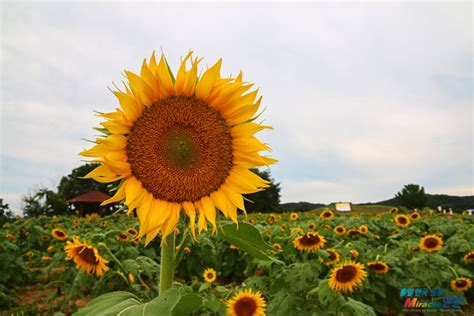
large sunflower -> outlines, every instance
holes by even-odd
[[[313,252],[323,247],[326,241],[324,237],[315,232],[309,232],[307,233],[302,235],[298,235],[293,241],[294,247],[301,251],[304,251]]]
[[[236,295],[231,298],[227,303],[227,314],[231,316],[265,316],[265,311],[266,303],[259,291],[254,292],[250,289],[246,289],[248,290],[241,291]]]
[[[80,237],[74,236],[73,241],[74,242],[68,241],[64,249],[67,255],[66,260],[72,260],[76,263],[76,267],[81,269],[90,274],[94,273],[98,276],[102,276],[106,270],[110,270],[106,265],[109,261],[101,257],[97,249],[93,246],[79,240]]]
[[[355,288],[361,285],[363,281],[367,274],[364,268],[363,264],[350,261],[342,264],[331,270],[329,282],[329,287],[334,290],[338,292],[353,292]]]
[[[139,237],[146,235],[146,245],[160,233],[165,237],[174,231],[182,209],[189,218],[191,231],[195,237],[195,221],[198,214],[198,231],[207,230],[207,221],[216,229],[216,208],[237,223],[237,208],[245,211],[243,195],[260,191],[269,186],[269,182],[259,177],[248,169],[273,164],[276,160],[259,154],[260,151],[271,149],[252,135],[262,130],[271,127],[258,124],[254,120],[262,99],[257,97],[258,90],[250,91],[252,85],[242,81],[242,73],[235,78],[220,78],[221,60],[198,76],[198,65],[201,59],[193,58],[191,51],[182,61],[175,79],[163,55],[157,64],[153,53],[148,63],[144,61],[139,75],[125,71],[128,82],[122,90],[113,91],[121,106],[113,112],[99,114],[106,121],[101,123],[104,136],[96,139],[96,145],[80,154],[94,159],[102,164],[84,177],[105,183],[121,180],[121,184],[114,196],[101,204],[124,201],[131,213],[135,208],[140,224]],[[187,69],[188,61],[192,66]]]
[[[435,235],[428,235],[420,239],[419,248],[425,251],[430,252],[437,251],[441,249],[443,245],[443,241],[439,236]]]

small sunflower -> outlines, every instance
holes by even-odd
[[[428,235],[420,239],[419,248],[427,252],[431,252],[440,250],[441,249],[443,245],[443,241],[439,236],[435,235]]]
[[[190,248],[186,246],[187,247],[184,247],[183,251],[186,255],[187,254],[191,253],[191,249]]]
[[[80,223],[82,223],[78,220],[73,220],[72,223],[73,225],[80,226]]]
[[[309,231],[310,230],[314,230],[316,228],[316,224],[314,223],[309,223],[308,226]]]
[[[32,257],[34,256],[34,252],[32,251],[28,251],[26,254],[26,256],[31,258]]]
[[[301,251],[313,252],[318,250],[323,247],[326,241],[324,237],[315,232],[309,232],[303,235],[299,235],[294,239],[293,243],[295,248]]]
[[[342,235],[346,233],[346,231],[345,227],[341,225],[337,225],[334,229],[333,231],[338,235]]]
[[[133,237],[137,236],[138,234],[138,232],[133,228],[128,228],[126,231],[127,234]]]
[[[211,268],[208,268],[204,271],[203,276],[204,280],[209,283],[213,283],[216,279],[217,278],[217,274],[215,270]]]
[[[254,136],[258,131],[271,128],[254,122],[261,102],[257,90],[251,91],[252,85],[243,81],[241,73],[235,78],[222,78],[220,74],[222,59],[199,76],[198,65],[202,59],[194,58],[190,51],[182,61],[176,76],[172,73],[164,56],[157,62],[153,53],[148,62],[144,60],[139,75],[125,70],[127,81],[122,90],[117,87],[113,93],[122,107],[111,113],[101,113],[104,135],[96,140],[95,146],[79,154],[94,158],[102,164],[84,177],[104,183],[122,180],[116,194],[101,204],[124,201],[131,213],[135,210],[140,223],[139,236],[146,236],[145,245],[161,233],[163,241],[176,227],[182,210],[189,219],[189,225],[194,239],[196,216],[199,233],[206,229],[208,221],[216,232],[216,209],[237,224],[237,209],[245,211],[243,195],[257,192],[269,187],[270,183],[252,172],[252,168],[274,164],[276,160],[262,155],[258,152],[272,149]]]
[[[273,249],[277,250],[281,250],[282,248],[281,244],[277,243],[274,243],[272,246]]]
[[[52,257],[48,256],[42,256],[41,260],[44,261],[48,261],[46,262],[52,261]]]
[[[472,287],[472,280],[468,278],[464,277],[460,277],[456,279],[451,281],[451,288],[456,291],[466,291]]]
[[[286,231],[288,227],[287,228],[287,224],[281,224],[280,227],[281,232],[282,231]]]
[[[361,233],[360,233],[358,229],[350,229],[347,231],[347,235],[352,238],[359,237]]]
[[[272,214],[267,217],[267,222],[270,224],[272,224],[276,222],[276,218],[275,215]]]
[[[109,224],[110,223],[106,220],[105,220],[101,222],[100,225],[102,228],[107,228]]]
[[[8,239],[11,240],[17,239],[16,238],[13,234],[8,233],[4,236]]]
[[[238,250],[240,249],[236,246],[231,244],[230,246],[229,244],[229,249],[234,250]]]
[[[250,289],[246,289],[248,290],[241,291],[230,299],[227,303],[227,314],[230,316],[265,316],[266,303],[259,291],[254,292]]]
[[[293,221],[297,220],[298,218],[298,213],[293,212],[293,213],[290,214],[290,220]]]
[[[46,241],[50,239],[50,237],[46,235],[42,235],[41,238],[41,240]]]
[[[474,251],[471,251],[465,255],[464,256],[464,261],[467,263],[473,263],[474,261]]]
[[[415,211],[416,212],[411,213],[410,218],[412,220],[418,220],[421,216],[419,212]]]
[[[390,214],[393,214],[398,212],[398,208],[397,207],[393,207],[395,208],[392,208],[389,210]]]
[[[353,249],[354,250],[350,250],[351,256],[353,259],[357,258],[359,256],[359,252],[357,250]]]
[[[116,240],[123,242],[129,241],[127,240],[129,239],[127,234],[123,233],[118,233],[120,234],[117,234],[115,238],[116,238]]]
[[[135,277],[133,273],[129,273],[128,276],[128,280],[129,278],[130,283],[134,283],[135,281]]]
[[[54,252],[55,250],[54,246],[51,246],[51,245],[47,247],[47,252]]]
[[[88,274],[94,273],[98,276],[102,276],[106,270],[110,270],[106,265],[109,261],[100,256],[100,255],[96,247],[80,241],[79,237],[74,236],[73,241],[74,242],[68,241],[64,249],[66,253],[66,260],[72,260],[76,263],[76,268],[80,268]]]
[[[367,225],[362,225],[358,228],[360,229],[358,229],[361,234],[366,234],[368,233],[368,229]]]
[[[379,261],[371,261],[367,263],[367,266],[375,273],[383,274],[388,272],[389,268],[387,264],[385,262]]]
[[[329,220],[334,218],[334,214],[333,212],[329,210],[326,210],[321,213],[320,217],[325,220]]]
[[[397,226],[402,227],[406,227],[410,225],[410,218],[408,216],[401,214],[395,216],[395,221],[397,225]]]
[[[326,249],[329,255],[328,260],[329,258],[329,262],[325,263],[328,265],[336,263],[340,261],[340,256],[338,252],[333,249]]]
[[[363,280],[368,275],[364,268],[363,264],[350,261],[341,264],[331,270],[329,282],[329,287],[335,291],[340,292],[354,292],[355,288],[361,285]]]
[[[63,241],[66,239],[67,239],[67,233],[64,231],[60,229],[56,228],[57,229],[53,229],[51,232],[52,237],[56,239],[56,240]]]

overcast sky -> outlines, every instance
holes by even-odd
[[[89,2],[80,4],[3,1],[1,5],[1,170],[0,197],[17,210],[22,196],[42,186],[56,188],[60,178],[82,163],[77,153],[90,145],[80,138],[94,138],[92,129],[99,121],[92,111],[112,111],[118,104],[107,87],[120,80],[124,69],[138,72],[143,59],[162,48],[175,71],[181,57],[191,48],[199,56],[205,57],[203,65],[210,65],[223,56],[223,74],[235,74],[242,70],[246,79],[257,84],[263,97],[265,123],[273,125],[275,129],[259,135],[274,148],[273,155],[281,161],[271,168],[272,175],[282,185],[282,202],[297,201],[329,202],[336,201],[377,201],[391,197],[406,183],[422,184],[428,193],[446,193],[456,195],[473,195],[473,135],[472,2],[418,3],[403,2],[280,3],[133,3]]]

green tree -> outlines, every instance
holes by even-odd
[[[413,184],[408,184],[403,187],[401,191],[396,193],[395,197],[400,205],[410,209],[414,209],[416,208],[420,209],[428,205],[428,198],[423,187],[419,185]]]
[[[87,163],[72,170],[70,174],[61,178],[58,188],[58,194],[66,200],[70,199],[94,190],[100,191],[106,194],[110,194],[110,190],[118,185],[119,182],[105,183],[100,183],[92,179],[84,179],[82,178],[97,167],[100,163]]]
[[[269,171],[261,171],[257,169],[252,169],[252,171],[264,179],[271,182],[271,186],[262,191],[251,194],[244,195],[245,199],[245,205],[246,211],[250,213],[254,212],[271,213],[276,213],[281,212],[280,203],[280,184],[275,182],[271,175]]]
[[[4,204],[3,199],[4,198],[0,198],[0,225],[2,225],[7,221],[12,218],[13,218],[13,212],[9,209],[9,205],[8,204]]]
[[[50,216],[55,215],[65,214],[68,210],[68,206],[63,197],[59,194],[53,191],[46,188],[42,188],[35,193],[36,194],[23,196],[22,199],[24,205],[23,209],[24,213],[27,217],[34,217],[42,215]]]

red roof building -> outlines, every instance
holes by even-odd
[[[71,199],[70,199],[65,202],[74,204],[74,209],[76,210],[76,214],[82,217],[86,214],[91,213],[98,213],[103,216],[104,214],[105,207],[99,205],[103,202],[111,197],[110,196],[102,192],[94,190],[96,191],[91,191]]]

